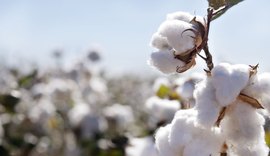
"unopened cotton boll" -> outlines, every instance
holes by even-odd
[[[197,117],[198,125],[199,123],[202,127],[209,128],[213,126],[217,120],[219,115],[219,113],[222,107],[219,105],[216,99],[215,92],[216,91],[213,85],[212,84],[212,79],[208,78],[196,86],[196,90],[194,92],[195,101],[196,101],[194,110],[195,109],[196,109],[198,113]]]
[[[175,54],[179,55],[188,51],[195,48],[196,47],[195,42],[197,35],[192,31],[189,29],[196,31],[193,25],[189,23],[183,21],[175,20],[169,20],[162,23],[159,28],[158,31],[162,37],[163,36],[166,37],[169,45],[175,50]]]
[[[230,104],[234,101],[235,101],[238,96],[240,93],[248,83],[249,81],[250,71],[250,67],[247,65],[238,64],[236,65],[231,65],[227,63],[222,63],[214,67],[211,73],[212,81],[213,85],[216,90],[215,94],[217,100],[221,106],[226,106]]]
[[[178,67],[182,67],[186,64],[184,62],[180,61],[181,60],[175,58],[173,53],[170,51],[160,51],[156,52],[153,52],[149,61],[148,60],[148,64],[162,72],[162,73],[167,74],[171,74],[176,72],[177,68]]]
[[[163,127],[159,128],[156,134],[155,135],[155,141],[159,156],[176,156],[178,155],[177,152],[172,149],[169,142],[169,137],[168,139],[171,130],[171,126],[170,124]]]

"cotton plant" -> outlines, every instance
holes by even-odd
[[[219,156],[223,155],[234,156],[268,156],[269,150],[266,144],[264,128],[265,120],[261,113],[260,109],[265,109],[268,113],[270,110],[270,73],[257,73],[258,65],[253,65],[221,63],[215,66],[212,61],[212,56],[208,48],[208,34],[211,21],[217,18],[231,7],[239,2],[225,1],[225,3],[208,0],[210,7],[206,18],[195,16],[188,13],[178,12],[169,14],[158,30],[153,36],[151,40],[151,45],[159,51],[152,53],[149,64],[165,74],[177,73],[181,73],[191,68],[195,63],[195,57],[198,56],[205,60],[208,70],[205,69],[205,77],[194,88],[193,96],[195,101],[194,107],[189,109],[182,110],[178,110],[175,114],[172,122],[158,129],[155,135],[155,143],[160,156]],[[205,57],[200,54],[203,49]]]

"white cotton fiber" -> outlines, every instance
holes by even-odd
[[[235,65],[231,65],[227,63],[222,63],[213,68],[213,69],[211,73],[212,75],[212,80],[214,87],[216,90],[216,98],[220,105],[222,106],[226,106],[230,104],[234,101],[235,101],[242,89],[248,84],[250,73],[249,68],[250,70],[250,67],[246,65],[239,64]]]
[[[150,98],[146,101],[146,106],[148,114],[149,113],[151,118],[155,118],[153,119],[157,121],[157,122],[162,121],[170,122],[173,118],[176,111],[180,109],[180,105],[179,101],[175,100],[161,99],[158,97],[155,96]]]
[[[238,99],[235,103],[227,108],[225,116],[221,122],[220,126],[222,130],[223,135],[227,138],[226,143],[230,144],[233,146],[241,145],[242,146],[250,146],[255,144],[264,140],[264,131],[263,129],[264,119],[258,112],[257,114],[256,108],[255,108],[248,104],[239,100]]]
[[[126,156],[158,156],[157,149],[155,148],[154,139],[152,136],[146,136],[148,137],[138,138],[131,138],[129,141],[129,145],[125,150]]]
[[[170,51],[159,51],[157,52],[153,52],[149,61],[148,60],[148,64],[154,67],[160,71],[165,74],[171,74],[176,72],[177,66],[182,67],[186,64],[185,63],[175,58],[172,52]]]
[[[176,52],[176,54],[180,54],[188,51],[194,48],[195,46],[195,41],[194,37],[196,37],[196,35],[191,31],[187,29],[193,29],[194,31],[194,27],[192,24],[185,22],[177,20],[169,20],[162,23],[159,28],[158,31],[162,37],[163,36],[166,37],[169,44]]]
[[[187,12],[183,12],[180,11],[172,13],[167,14],[167,15],[166,19],[169,20],[178,20],[183,21],[189,23],[195,16]]]
[[[183,156],[220,156],[220,150],[224,143],[224,141],[220,134],[219,129],[201,129],[201,132],[198,133],[191,142],[186,145],[184,149]]]
[[[198,114],[197,120],[198,122],[202,127],[209,128],[215,125],[216,120],[217,121],[220,111],[222,108],[218,103],[215,96],[215,89],[212,84],[211,82],[212,80],[208,78],[200,83],[196,86],[196,90],[194,92],[195,102],[196,100],[195,108],[193,108],[197,110]]]
[[[180,110],[176,113],[174,118],[171,124],[171,131],[169,135],[169,142],[171,146],[172,149],[178,153],[182,153],[184,146],[188,144],[193,138],[193,134],[195,133],[196,129],[196,114],[197,112],[193,109],[188,109],[186,110]]]
[[[174,151],[172,149],[169,143],[168,137],[170,133],[171,129],[171,125],[170,124],[163,127],[159,128],[156,134],[155,135],[155,142],[159,155],[160,156],[177,156],[177,153]]]
[[[171,48],[169,45],[166,37],[162,36],[158,33],[154,33],[151,39],[150,44],[151,46],[156,48],[160,50],[170,50]]]

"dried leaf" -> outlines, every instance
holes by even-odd
[[[239,97],[238,95],[238,99],[239,99],[249,104],[255,108],[259,109],[263,109],[262,105],[259,103],[259,101],[254,98],[251,97],[242,93],[240,93]]]
[[[196,65],[196,63],[195,59],[196,55],[193,55],[192,58],[187,64],[182,67],[177,66],[176,68],[176,72],[181,73],[182,73],[186,71],[195,65]]]
[[[226,107],[223,107],[220,112],[219,115],[219,116],[215,124],[216,124],[217,127],[221,126],[220,125],[221,120],[224,118],[226,111]]]

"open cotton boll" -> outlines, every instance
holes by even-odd
[[[178,155],[183,152],[184,146],[188,144],[193,138],[193,135],[197,129],[196,128],[196,116],[197,112],[195,110],[191,109],[186,109],[188,110],[180,110],[176,113],[174,118],[171,124],[171,130],[169,136],[169,142],[172,149],[178,153]]]
[[[221,108],[222,108],[218,103],[215,96],[215,89],[212,84],[212,80],[208,78],[209,79],[206,79],[197,85],[195,90],[194,93],[195,101],[196,101],[194,110],[195,109],[196,109],[198,113],[197,117],[197,121],[200,126],[207,128],[213,127],[218,118]]]
[[[171,13],[167,14],[167,15],[166,19],[169,20],[177,20],[184,21],[189,23],[195,16],[187,12],[178,11],[178,12]]]
[[[127,129],[130,124],[134,122],[134,115],[131,107],[126,105],[117,104],[113,104],[113,105],[106,107],[103,109],[103,113],[107,119],[108,118],[116,122],[117,126],[118,127],[122,130],[123,130]]]
[[[155,135],[155,143],[158,151],[158,155],[161,156],[175,156],[180,155],[177,152],[172,149],[169,143],[169,137],[168,139],[171,130],[171,126],[170,124],[163,127],[162,127],[158,129],[156,134]]]
[[[228,156],[268,156],[269,150],[269,149],[266,145],[264,141],[263,142],[259,142],[251,146],[244,146],[240,144],[239,144],[228,149],[227,154],[228,152]]]
[[[157,32],[158,33],[154,33],[151,39],[150,44],[151,46],[156,48],[160,50],[170,50],[171,48],[169,45],[166,37],[162,36]]]
[[[176,52],[174,53],[178,55],[184,53],[194,48],[195,48],[195,40],[196,36],[193,31],[190,31],[190,29],[195,30],[193,25],[189,23],[183,21],[175,20],[167,20],[161,24],[158,30],[158,31],[161,35],[162,36],[166,37],[168,42],[171,48],[172,47]]]
[[[153,52],[149,61],[148,60],[148,64],[154,67],[160,71],[165,74],[169,74],[176,73],[177,66],[182,67],[186,64],[185,63],[175,58],[173,52],[169,51],[159,51],[157,52]]]
[[[195,135],[193,140],[185,146],[183,153],[183,156],[199,156],[197,155],[204,156],[220,156],[220,152],[221,148],[223,145],[224,141],[220,134],[220,132],[218,128],[215,129],[202,129],[200,130],[202,131]]]
[[[169,122],[173,119],[175,112],[180,109],[180,105],[179,101],[175,100],[160,99],[160,98],[155,96],[150,98],[146,101],[146,107],[151,117],[149,119],[154,118],[153,120],[157,122],[161,122],[159,121],[165,122]]]
[[[72,126],[75,127],[77,127],[81,122],[86,115],[91,113],[91,111],[88,105],[84,103],[80,103],[78,104],[77,104],[71,109],[70,110],[68,113],[68,117]]]
[[[230,146],[235,146],[239,145],[244,146],[253,146],[257,144],[259,142],[264,141],[264,128],[263,130],[264,118],[255,110],[257,109],[248,104],[239,100],[238,99],[235,103],[227,108],[225,117],[223,119],[220,124],[221,129],[223,134],[226,138],[226,142],[230,148]]]
[[[129,146],[125,149],[126,156],[158,156],[157,149],[155,147],[154,140],[152,136],[146,136],[148,137],[138,138],[131,138],[129,142]]]
[[[250,67],[246,65],[239,64],[235,65],[231,65],[227,63],[222,63],[214,67],[211,73],[212,81],[213,85],[216,90],[215,94],[217,100],[221,106],[226,106],[230,104],[234,101],[235,101],[242,89],[247,85],[249,81],[250,71]]]

